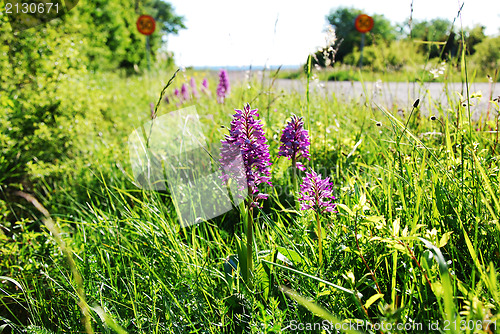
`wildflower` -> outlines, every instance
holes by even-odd
[[[308,148],[310,145],[310,141],[308,131],[304,129],[304,125],[303,118],[292,115],[291,119],[283,131],[280,139],[281,143],[279,154],[279,156],[283,156],[288,158],[292,160],[295,168],[296,159],[301,157],[305,158],[309,160],[310,155]],[[297,167],[302,170],[306,170],[300,162]]]
[[[261,121],[257,120],[258,114],[258,109],[251,109],[248,103],[242,110],[236,109],[231,122],[230,132],[221,143],[220,163],[224,171],[223,176],[223,181],[227,182],[230,176],[235,178],[240,189],[244,191],[246,186],[250,195],[255,195],[254,200],[266,199],[268,195],[260,193],[257,186],[264,183],[271,185],[270,178],[270,161],[269,146],[262,127]],[[257,206],[257,203],[252,203],[251,206]]]
[[[177,87],[174,91],[174,95],[178,98],[180,98],[180,92],[178,88]]]
[[[199,96],[196,86],[196,83],[194,78],[191,78],[190,83],[192,93],[193,97],[198,98]]]
[[[264,183],[271,185],[270,178],[270,160],[269,147],[263,131],[261,121],[257,119],[259,115],[257,109],[251,109],[248,103],[242,110],[236,109],[231,122],[230,132],[221,143],[220,163],[223,170],[222,180],[227,184],[230,176],[237,184],[240,191],[247,189],[251,199],[246,204],[247,210],[245,211],[247,216],[246,240],[247,254],[246,264],[242,266],[242,275],[251,289],[252,286],[251,276],[250,274],[253,270],[253,208],[259,206],[258,199],[266,199],[268,195],[260,192],[257,186]]]
[[[332,192],[332,184],[328,176],[323,180],[316,172],[312,171],[309,173],[306,172],[306,176],[300,186],[300,195],[299,200],[301,202],[301,210],[305,210],[312,209],[319,214],[327,212],[334,212],[335,204],[331,202],[335,197]]]
[[[182,99],[185,101],[189,100],[189,93],[187,87],[186,83],[185,85],[184,83],[181,88],[181,91]]]
[[[330,201],[335,199],[332,193],[332,183],[330,183],[329,178],[321,179],[321,177],[312,170],[311,173],[307,173],[300,187],[301,187],[299,200],[301,202],[301,210],[313,209],[316,213],[317,229],[319,252],[319,264],[322,265],[322,237],[320,219],[320,214],[327,212],[333,212],[336,205]]]
[[[208,80],[205,78],[204,78],[201,85],[201,89],[202,93],[203,93],[209,96],[211,95],[211,93],[209,89]]]
[[[332,65],[332,67],[335,60],[335,57],[337,50],[333,48],[337,40],[336,34],[335,31],[331,25],[327,28],[325,40],[326,43],[326,47],[321,50],[323,53],[323,58],[325,61],[325,67]]]
[[[446,62],[443,61],[440,65],[439,67],[429,70],[430,74],[434,75],[433,76],[433,79],[437,79],[438,78],[445,73],[446,67]]]
[[[229,94],[230,88],[229,80],[228,75],[226,70],[222,69],[220,72],[219,77],[219,83],[217,88],[217,92],[218,102],[220,103],[224,103],[224,101],[228,94]]]

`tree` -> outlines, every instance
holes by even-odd
[[[411,39],[421,40],[423,42],[419,51],[425,54],[428,54],[429,58],[433,58],[440,57],[444,60],[450,57],[453,57],[457,55],[459,47],[459,42],[456,34],[452,28],[452,25],[450,21],[446,19],[437,18],[430,21],[419,21],[415,22],[407,37]],[[438,46],[440,45],[445,45],[442,47]]]
[[[175,14],[173,6],[169,3],[162,0],[150,0],[147,4],[148,9],[149,7],[148,13],[154,17],[158,25],[161,32],[165,34],[177,34],[180,29],[185,29],[184,21],[183,23],[184,18]]]
[[[430,21],[420,21],[414,22],[412,28],[408,37],[428,41],[446,41],[451,27],[451,22],[446,19],[437,18]]]
[[[177,34],[181,29],[185,29],[184,20],[183,16],[177,16],[172,5],[162,0],[147,0],[144,7],[144,12],[154,17],[157,28],[157,32],[151,36],[150,43],[154,55],[157,49],[162,46],[162,45],[166,39],[165,37],[170,34]]]
[[[162,34],[177,33],[180,29],[185,28],[182,17],[176,15],[170,3],[159,0],[147,0],[134,3],[128,0],[94,0],[80,3],[76,8],[82,20],[87,26],[81,31],[90,43],[85,51],[90,59],[90,65],[91,69],[104,68],[132,68],[134,64],[138,64],[146,59],[144,43],[145,37],[136,30],[136,20],[140,14],[147,14],[153,16],[157,22],[157,31],[150,37],[150,44],[153,54],[161,46]]]
[[[337,61],[342,61],[347,54],[351,53],[354,49],[354,47],[360,45],[361,41],[361,34],[354,28],[354,22],[357,16],[363,12],[359,9],[344,7],[340,7],[335,10],[332,10],[326,18],[329,23],[334,27],[338,40],[338,50],[336,54]],[[395,40],[397,36],[397,31],[383,15],[376,14],[372,16],[375,23],[373,28],[366,36],[365,44],[369,45],[373,44],[375,40],[381,40],[387,42]]]
[[[474,47],[476,51],[472,58],[476,64],[478,64],[484,72],[493,71],[489,73],[492,73],[496,68],[500,67],[500,36],[495,37],[488,37]]]
[[[467,36],[466,41],[467,49],[466,49],[470,55],[473,55],[476,51],[476,46],[482,42],[486,37],[485,32],[485,27],[480,25],[475,25],[472,29],[468,29],[466,33]]]

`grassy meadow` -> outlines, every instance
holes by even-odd
[[[195,106],[209,146],[216,148],[227,133],[235,108],[241,109],[247,103],[258,109],[270,150],[272,186],[262,187],[269,197],[253,210],[253,269],[248,276],[241,270],[248,255],[248,217],[241,206],[210,220],[181,229],[174,204],[168,192],[142,190],[132,176],[127,145],[128,136],[134,129],[151,118],[150,103],[156,103],[175,70],[160,70],[140,75],[96,74],[69,80],[65,97],[75,105],[93,112],[84,116],[75,114],[71,129],[78,150],[62,163],[57,177],[48,178],[35,166],[29,167],[37,186],[20,183],[16,193],[4,194],[11,201],[0,201],[0,217],[4,226],[0,231],[0,333],[334,333],[419,333],[439,332],[470,333],[494,333],[500,320],[500,241],[499,100],[491,101],[488,116],[472,121],[467,100],[472,92],[462,91],[465,101],[449,91],[448,106],[437,105],[438,113],[425,117],[417,100],[402,113],[368,100],[338,100],[334,91],[328,100],[312,88],[304,94],[282,90],[272,84],[277,72],[264,72],[264,81],[249,77],[233,83],[230,94],[222,104],[216,101],[217,72],[180,71],[165,92],[169,102],[162,98],[158,106],[157,117],[187,106]],[[311,159],[302,161],[307,168],[332,181],[337,211],[321,216],[322,262],[318,256],[318,232],[315,214],[297,208],[290,160],[278,156],[281,132],[292,115],[302,116],[311,139]],[[199,85],[206,76],[210,93],[180,101],[172,92],[193,77]],[[464,65],[455,74],[469,81]],[[311,74],[300,79],[306,87]],[[299,172],[298,183],[306,174]]]

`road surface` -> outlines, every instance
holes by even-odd
[[[429,82],[425,83],[403,82],[356,82],[344,81],[336,82],[310,81],[310,89],[320,93],[327,99],[335,98],[348,101],[353,99],[357,101],[370,103],[376,108],[376,104],[382,106],[392,111],[397,110],[409,111],[417,98],[420,100],[420,109],[427,115],[437,114],[438,109],[446,110],[451,108],[451,112],[456,112],[457,103],[466,103],[467,92],[465,84],[459,83],[445,83]],[[486,114],[489,109],[490,116],[496,116],[496,107],[489,101],[500,96],[500,83],[471,83],[469,87],[470,104],[473,119],[478,119],[481,114]],[[274,90],[295,91],[305,95],[306,80],[277,79],[274,84]],[[238,72],[229,72],[230,79],[241,82],[248,81],[248,75],[243,71]],[[261,83],[262,72],[252,72],[252,77],[256,82]],[[271,80],[266,80],[263,89],[268,89]],[[478,94],[482,97],[472,97]]]
[[[446,84],[434,82],[421,83],[397,82],[364,82],[315,82],[311,83],[311,88],[322,94],[327,98],[335,98],[347,100],[352,99],[379,105],[393,110],[397,109],[410,110],[416,99],[420,99],[420,108],[428,114],[433,114],[437,112],[439,105],[443,110],[455,108],[458,102],[467,103],[467,92],[466,85],[461,83],[450,83]],[[490,107],[490,113],[495,113],[495,106],[490,103],[490,99],[497,98],[500,94],[500,84],[495,85],[487,83],[471,83],[469,87],[469,101],[474,120],[478,118],[481,113],[486,113]],[[279,89],[305,91],[305,83],[298,80],[277,80],[275,84]]]

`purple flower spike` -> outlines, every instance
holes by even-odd
[[[304,129],[304,123],[302,117],[297,117],[296,115],[292,115],[291,119],[285,128],[282,133],[281,140],[281,144],[280,148],[279,155],[280,156],[288,157],[288,159],[296,160],[296,159],[301,157],[305,158],[309,160],[310,155],[308,148],[310,145],[310,141],[308,131]],[[297,164],[297,167],[302,170],[304,170],[303,164]]]
[[[210,88],[208,86],[208,81],[205,77],[202,82],[202,87],[206,89]]]
[[[188,89],[186,84],[183,84],[181,88],[181,91],[182,99],[185,101],[189,100],[190,95],[189,94]]]
[[[305,210],[312,209],[318,213],[333,212],[337,204],[330,202],[336,198],[332,193],[332,187],[333,185],[328,177],[324,179],[313,171],[311,173],[307,173],[300,187],[300,195],[299,200],[301,203],[301,210]]]
[[[201,90],[203,94],[210,96],[211,94],[210,89],[209,91],[208,80],[205,78],[204,78],[201,85]]]
[[[262,127],[261,121],[257,119],[258,115],[258,109],[251,109],[248,103],[242,110],[236,109],[231,122],[231,127],[230,132],[221,143],[220,162],[224,172],[222,178],[225,183],[231,177],[236,179],[240,191],[244,191],[246,186],[250,194],[254,195],[254,200],[267,199],[267,194],[260,193],[257,186],[264,183],[271,185],[270,178],[270,161],[269,146]],[[257,206],[256,201],[251,206]]]
[[[229,80],[228,75],[226,70],[222,69],[220,72],[219,77],[219,83],[217,89],[217,98],[219,103],[224,103],[224,101],[228,94],[229,94],[230,88]]]
[[[177,87],[174,91],[174,95],[179,98],[180,98],[180,92],[178,88]]]
[[[191,78],[190,83],[192,93],[195,98],[198,98],[199,96],[196,85],[195,79],[193,78]]]

